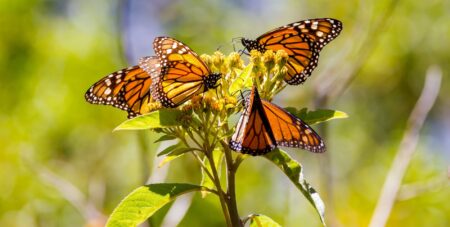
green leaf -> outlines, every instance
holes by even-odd
[[[216,166],[219,177],[220,179],[221,171],[221,167],[222,161],[224,154],[220,148],[217,148],[213,150],[213,157],[214,165]],[[202,175],[201,186],[203,186],[210,189],[215,188],[214,182],[212,181],[203,168],[201,169]],[[203,162],[206,167],[210,173],[212,173],[211,166],[209,161],[207,157],[204,157],[204,158]],[[206,191],[202,191],[201,193],[203,198],[207,196],[210,192]]]
[[[174,145],[172,145],[166,148],[162,151],[157,154],[158,157],[169,153],[178,148],[185,148],[185,146],[180,142]]]
[[[295,109],[297,108],[291,107],[286,107],[285,109],[292,114],[298,117],[307,123],[311,125],[335,119],[346,118],[349,116],[344,112],[335,110],[324,109],[320,109],[313,111],[308,111],[307,108],[303,108],[300,110]]]
[[[177,138],[176,136],[168,135],[164,135],[162,136],[158,139],[153,142],[155,143],[165,141],[177,139]]]
[[[123,199],[110,216],[106,225],[108,227],[136,226],[146,220],[162,207],[172,201],[177,197],[188,192],[206,190],[202,187],[197,185],[174,183],[165,183],[161,184],[152,184],[140,187],[136,189]]]
[[[234,80],[230,87],[229,92],[231,94],[233,94],[238,91],[243,89],[244,88],[251,88],[252,86],[252,78],[251,76],[253,65],[252,63],[249,63],[243,70],[241,74]]]
[[[180,125],[179,117],[184,113],[180,110],[174,109],[162,109],[153,112],[130,119],[122,123],[114,129],[114,131],[121,130],[141,130],[146,129],[163,128],[176,126]]]
[[[313,206],[319,215],[322,223],[325,227],[324,215],[325,211],[325,206],[322,200],[316,190],[304,179],[303,174],[303,169],[300,163],[294,160],[285,152],[279,149],[276,149],[264,155],[267,159],[271,161],[281,169],[301,192],[306,198]]]
[[[256,214],[252,214],[254,215],[250,215],[250,223],[249,227],[281,227],[281,225],[277,223],[269,217],[264,215]]]
[[[165,164],[177,158],[182,156],[183,155],[187,152],[195,150],[194,148],[189,148],[184,147],[180,148],[177,148],[170,152],[158,165],[158,167],[162,167]]]

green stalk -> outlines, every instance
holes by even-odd
[[[244,225],[243,224],[238,213],[236,198],[235,189],[235,179],[236,169],[234,166],[234,164],[231,152],[227,145],[222,143],[223,146],[226,159],[227,173],[227,204],[231,219],[232,225],[236,227],[241,227]]]

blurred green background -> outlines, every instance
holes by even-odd
[[[420,139],[387,225],[392,226],[450,226],[450,191],[448,185],[448,169],[450,156],[450,84],[448,77],[450,66],[450,2],[445,0],[411,1],[360,1],[232,0],[143,1],[33,0],[0,0],[0,173],[0,226],[100,226],[123,197],[146,182],[181,182],[198,183],[201,178],[198,164],[189,155],[162,168],[157,168],[156,152],[168,144],[153,144],[158,134],[147,132],[112,132],[113,128],[126,119],[126,113],[115,108],[88,104],[84,99],[84,93],[91,85],[105,75],[137,62],[140,56],[152,55],[152,41],[155,36],[169,35],[183,41],[199,53],[212,53],[218,48],[227,55],[233,48],[230,39],[241,36],[252,38],[281,25],[307,18],[330,17],[343,21],[344,31],[322,51],[319,66],[303,86],[288,86],[274,101],[283,106],[338,109],[349,114],[350,118],[328,122],[322,130],[328,149],[326,154],[314,154],[299,150],[289,150],[290,154],[304,165],[306,177],[324,199],[327,209],[327,221],[330,226],[368,226],[383,183],[404,132],[409,115],[422,90],[427,70],[434,65],[444,72],[439,96],[420,133]],[[284,226],[320,226],[320,222],[313,208],[277,168],[262,158],[249,158],[242,165],[237,175],[238,204],[241,217],[255,212],[268,215]],[[159,212],[147,225],[156,226],[224,226],[224,221],[217,199],[211,195],[203,200],[199,194],[182,196],[179,201]]]

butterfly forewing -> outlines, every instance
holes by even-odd
[[[280,27],[266,33],[257,38],[255,44],[253,40],[243,39],[242,42],[248,51],[255,49],[262,52],[266,50],[271,50],[275,51],[279,50],[283,50],[290,56],[286,65],[288,71],[284,79],[288,84],[295,85],[303,83],[311,74],[318,64],[319,52],[324,46],[338,36],[342,29],[342,23],[337,20],[329,18],[319,18],[317,19],[303,20]]]
[[[318,43],[319,50],[327,44],[338,36],[342,30],[342,23],[338,20],[333,19],[329,18],[320,18],[314,19],[306,20],[294,23],[286,26],[295,27],[296,30],[306,35],[310,39],[314,41],[312,42]]]
[[[211,74],[209,69],[196,53],[184,44],[170,37],[157,37],[154,41],[154,49],[161,62],[161,73],[155,77],[153,77],[152,90],[153,97],[160,101],[164,107],[176,107],[192,98],[193,96],[204,92],[217,82],[220,76],[215,76],[218,74]]]

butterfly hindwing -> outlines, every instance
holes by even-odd
[[[278,146],[292,147],[296,147],[304,149],[316,153],[320,153],[325,151],[325,146],[322,139],[320,137],[312,128],[300,119],[296,117],[280,107],[274,104],[264,100],[262,100],[264,111],[266,115],[269,120],[270,128],[274,135],[276,142]]]
[[[130,118],[150,112],[148,105],[156,101],[151,96],[150,88],[152,80],[150,75],[139,66],[133,66],[115,72],[103,78],[88,89],[85,95],[86,100],[91,103],[96,104],[110,105],[119,108],[128,112],[128,118]],[[145,60],[148,64],[148,68],[153,70],[156,75],[160,69],[157,65],[159,61],[157,57],[145,57],[141,61]]]

